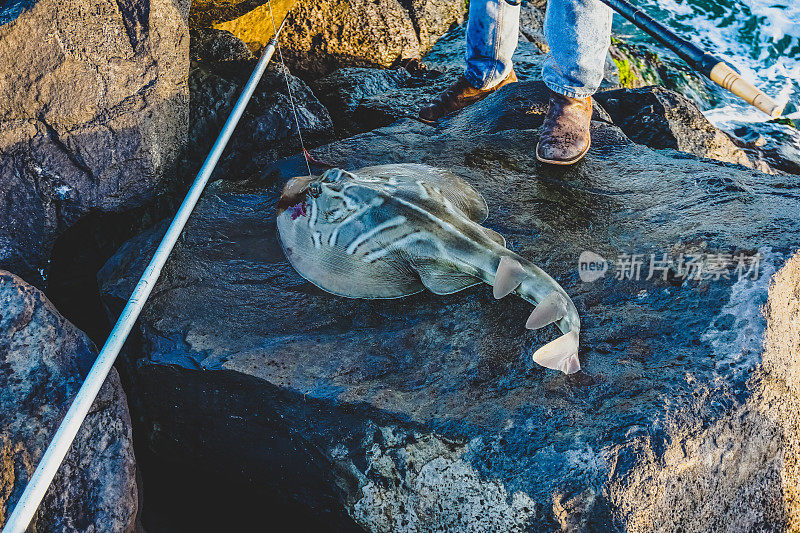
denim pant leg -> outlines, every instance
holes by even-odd
[[[543,67],[543,80],[551,90],[569,97],[582,98],[592,95],[598,88],[603,78],[605,61],[610,42],[612,10],[599,0],[549,0],[545,16],[545,35],[550,51]]]
[[[467,31],[466,64],[465,78],[476,88],[481,89],[490,88],[502,81],[512,70],[512,56],[518,43],[519,20],[521,0],[472,0],[470,4]]]

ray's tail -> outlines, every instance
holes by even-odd
[[[563,335],[538,349],[533,355],[533,360],[544,367],[561,371],[569,375],[581,369],[578,355],[580,320],[574,304],[571,299],[557,282],[537,266],[505,248],[493,276],[489,275],[488,281],[493,287],[493,296],[498,299],[514,293],[536,306],[526,322],[526,328],[533,330],[555,323]]]

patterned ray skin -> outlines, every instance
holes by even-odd
[[[579,370],[578,349],[580,320],[572,300],[555,280],[535,265],[506,248],[504,238],[498,233],[479,224],[489,216],[485,199],[472,187],[449,171],[418,164],[390,164],[364,168],[353,172],[331,169],[321,175],[294,178],[287,183],[277,207],[277,227],[281,243],[288,259],[301,276],[327,292],[349,298],[397,298],[417,293],[425,289],[443,295],[454,293],[481,282],[493,285],[495,298],[501,298],[512,292],[536,306],[527,324],[532,330],[554,322],[563,335],[536,350],[533,357],[538,364],[570,374]]]

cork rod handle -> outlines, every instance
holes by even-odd
[[[774,118],[781,116],[784,106],[780,105],[760,90],[745,80],[734,70],[728,65],[723,62],[719,62],[711,70],[709,76],[713,81],[732,93],[742,98],[752,105]]]

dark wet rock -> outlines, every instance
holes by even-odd
[[[426,530],[547,531],[576,528],[598,531],[692,530],[702,516],[706,524],[766,530],[783,529],[793,500],[774,471],[794,464],[787,455],[797,431],[767,445],[774,424],[750,407],[761,392],[749,381],[761,365],[762,306],[770,277],[800,242],[798,176],[768,174],[671,151],[658,152],[630,141],[616,126],[595,120],[588,158],[573,167],[553,168],[536,162],[534,151],[547,93],[541,82],[512,84],[433,128],[409,119],[319,148],[315,156],[348,169],[388,162],[426,163],[450,169],[484,193],[491,211],[487,225],[507,236],[509,247],[550,272],[573,298],[582,317],[581,373],[570,377],[534,366],[530,354],[555,331],[528,332],[522,327],[530,306],[512,297],[496,302],[485,285],[446,297],[423,293],[402,300],[366,301],[334,297],[305,282],[287,263],[276,238],[273,206],[284,179],[306,172],[299,156],[262,169],[263,179],[246,183],[217,182],[207,191],[167,266],[134,333],[124,360],[140,403],[133,414],[152,450],[163,457],[246,475],[321,510],[343,510],[358,524],[371,531]],[[126,243],[99,274],[105,299],[112,316],[119,312],[165,228],[161,226]],[[684,280],[687,254],[694,254],[709,273],[716,253],[750,256],[761,252],[758,279],[738,279],[732,265],[727,279]],[[588,249],[612,261],[606,276],[592,283],[579,281],[578,256]],[[676,263],[646,281],[650,254],[671,254]],[[626,254],[643,254],[642,279],[625,278]],[[733,438],[739,430],[763,437],[744,443]]]
[[[767,172],[773,171],[756,152],[755,157],[751,157],[741,148],[735,144],[727,134],[712,125],[692,101],[678,93],[658,86],[651,86],[638,89],[622,89],[598,93],[594,96],[608,112],[616,125],[620,127],[632,141],[657,149],[675,149],[698,156],[741,165]]]
[[[773,122],[739,122],[734,118],[723,125],[731,134],[732,140],[753,158],[761,160],[772,168],[786,172],[800,174],[800,133],[795,126]]]
[[[190,31],[190,54],[191,60],[197,62],[201,61],[216,64],[237,64],[251,62],[255,57],[245,43],[227,31],[210,28],[203,28]]]
[[[527,41],[535,44],[542,53],[547,53],[549,50],[544,33],[544,24],[546,4],[546,0],[536,0],[534,1],[523,1],[520,12],[520,22],[519,26],[520,34]]]
[[[344,132],[352,134],[367,131],[393,122],[395,118],[364,111],[363,105],[368,100],[374,98],[381,99],[386,92],[403,87],[413,76],[404,68],[388,69],[350,67],[340,69],[325,77],[315,81],[312,85],[315,94],[331,113],[337,128]]]
[[[292,70],[308,76],[321,76],[345,66],[390,66],[404,58],[419,58],[455,23],[463,22],[467,4],[462,0],[323,0],[312,2],[300,2],[289,11],[286,26],[281,36],[281,44],[287,63]],[[228,18],[232,12],[238,12],[244,3],[232,2],[239,5],[221,20],[201,15],[198,5],[193,8],[193,24],[211,24],[216,28],[230,31],[254,49],[262,48],[272,36],[272,16],[279,23],[288,6],[289,2],[278,2],[271,13],[267,2],[236,18]]]
[[[343,117],[343,124],[355,133],[366,131],[388,125],[402,118],[417,118],[420,109],[429,103],[461,76],[463,69],[457,68],[449,68],[442,72],[436,71],[422,77],[412,77],[402,84],[395,87],[388,87],[387,90],[367,95],[358,102],[351,112]]]
[[[14,18],[0,26],[0,62],[4,70],[0,82],[0,196],[5,200],[0,209],[0,265],[32,281],[41,281],[54,239],[89,212],[113,213],[132,208],[150,200],[163,180],[174,173],[176,161],[186,139],[188,50],[187,3],[165,0],[102,2],[39,0],[0,7],[2,14],[13,12]]]
[[[94,346],[85,335],[62,317],[42,293],[9,272],[0,271],[0,434],[0,528],[4,524],[29,479],[97,353]],[[131,439],[131,426],[127,403],[116,370],[112,370],[34,518],[32,531],[73,531],[128,532],[134,530],[138,506],[136,468]]]
[[[333,124],[329,113],[306,84],[279,65],[273,63],[267,69],[244,113],[215,172],[215,176],[235,179],[251,175],[264,165],[298,150],[300,146],[292,103],[293,99],[303,140],[312,147],[333,136]],[[215,64],[199,62],[193,64],[189,80],[191,101],[190,106],[189,156],[198,167],[219,134],[254,66],[252,62],[245,64],[245,68],[220,68]]]

